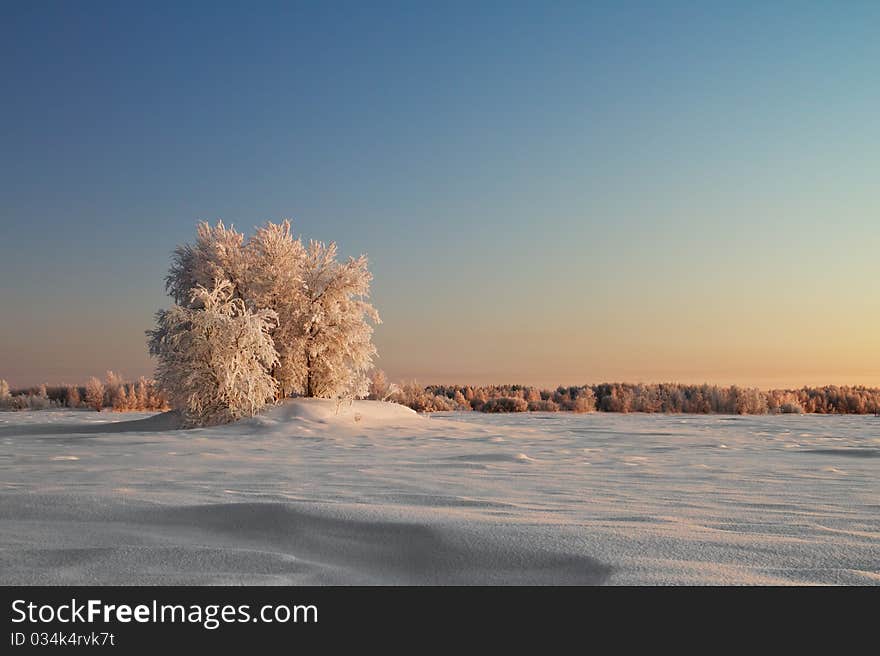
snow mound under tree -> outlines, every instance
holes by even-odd
[[[286,423],[292,421],[316,422],[329,424],[358,425],[376,427],[401,425],[401,423],[424,422],[428,420],[406,406],[395,403],[371,400],[342,400],[311,398],[296,398],[286,400],[278,405],[266,409],[258,416],[262,423]]]

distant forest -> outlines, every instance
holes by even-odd
[[[398,387],[375,387],[375,379],[370,398],[385,398],[401,403],[421,412],[450,411],[513,412],[539,411],[544,412],[570,411],[575,412],[617,412],[723,414],[875,414],[880,413],[880,389],[855,386],[804,387],[799,389],[762,390],[735,386],[723,387],[712,385],[607,383],[546,389],[522,385],[467,386],[463,385],[431,385],[424,387],[411,383]]]
[[[880,414],[880,389],[860,386],[832,386],[766,390],[733,386],[723,387],[712,385],[607,383],[546,389],[524,385],[421,385],[411,382],[400,385],[388,382],[383,372],[374,370],[370,377],[369,398],[400,403],[420,412],[459,411],[475,411],[491,413],[522,412],[618,412],[720,414]],[[143,378],[129,383],[112,372],[107,372],[105,379],[91,378],[86,385],[37,386],[12,390],[5,381],[0,380],[0,410],[38,410],[56,408],[126,411],[162,411],[170,409],[166,395],[153,380]]]
[[[42,410],[54,408],[89,409],[99,411],[106,408],[118,411],[161,411],[170,409],[165,393],[159,389],[155,381],[143,377],[133,382],[127,382],[109,370],[104,380],[93,377],[83,386],[75,385],[65,385],[49,386],[45,384],[21,389],[11,389],[5,380],[0,380],[0,410]]]

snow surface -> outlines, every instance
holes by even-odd
[[[540,413],[511,415],[455,414],[425,417],[391,403],[300,400],[272,409],[260,417],[221,427],[175,431],[175,416],[60,411],[0,413],[0,584],[47,584],[699,584],[880,583],[880,419],[870,416],[764,416],[754,417]]]

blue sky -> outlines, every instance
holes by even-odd
[[[878,281],[880,136],[880,4],[874,3],[195,3],[3,2],[0,6],[0,280],[0,375],[17,384],[80,380],[109,368],[134,376],[150,372],[143,336],[155,310],[168,303],[161,284],[172,248],[192,238],[196,220],[221,218],[247,231],[266,220],[288,217],[305,237],[336,241],[344,254],[369,253],[375,277],[374,299],[386,322],[376,331],[382,365],[392,378],[416,377],[421,381],[571,383],[607,379],[735,382],[759,384],[880,383]]]

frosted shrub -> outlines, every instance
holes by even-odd
[[[456,408],[453,400],[441,395],[424,395],[421,400],[421,406],[418,411],[429,412],[435,412],[454,411]]]
[[[424,411],[428,404],[428,396],[423,388],[418,385],[414,380],[401,384],[391,397],[392,401],[399,403],[417,411]]]
[[[419,385],[413,380],[400,387],[392,385],[387,399],[405,405],[418,412],[453,411],[457,409],[456,401],[442,394],[437,394]]]
[[[53,402],[47,397],[41,396],[37,394],[30,393],[24,394],[11,395],[5,399],[0,400],[0,409],[17,411],[32,410],[44,410],[54,406]]]
[[[192,290],[191,307],[174,306],[157,314],[157,328],[149,332],[151,354],[158,358],[157,380],[168,393],[171,406],[180,411],[187,425],[194,426],[224,423],[255,414],[276,396],[278,382],[268,373],[279,362],[270,333],[278,317],[273,310],[250,311],[241,299],[233,298],[233,285],[227,281],[218,281],[211,290],[198,286]]]
[[[528,402],[528,411],[539,412],[555,412],[559,411],[559,405],[551,400],[533,400]]]
[[[484,412],[494,413],[509,412],[524,412],[528,410],[528,403],[525,399],[516,397],[502,397],[491,399],[484,403],[481,409]]]
[[[38,394],[36,395],[29,395],[26,397],[27,401],[27,409],[32,410],[44,410],[54,406],[46,394]]]
[[[578,413],[586,413],[595,411],[596,407],[596,401],[595,396],[591,389],[587,388],[580,391],[578,396],[572,401],[571,408],[572,411]]]

